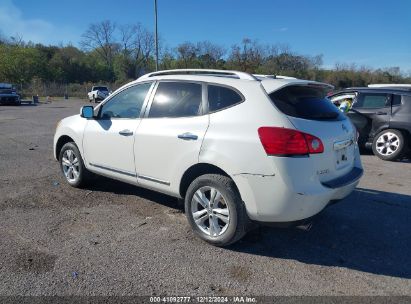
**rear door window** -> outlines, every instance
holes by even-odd
[[[389,105],[389,96],[388,94],[380,93],[361,93],[363,94],[359,94],[359,96],[355,104],[354,103],[354,108],[361,108],[365,109],[370,108],[383,108]]]
[[[299,118],[314,120],[341,120],[345,119],[344,117],[338,109],[330,100],[325,97],[326,93],[322,88],[307,86],[287,86],[287,87],[271,93],[269,95],[271,99],[278,109],[287,115]]]
[[[208,85],[208,97],[209,111],[212,112],[216,111],[233,106],[243,101],[243,97],[238,93],[234,90],[226,87],[213,85]]]
[[[202,114],[202,85],[197,83],[175,82],[160,82],[159,84],[149,111],[148,118],[173,117],[188,117],[197,116]]]

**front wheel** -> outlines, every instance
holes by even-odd
[[[391,161],[399,159],[404,156],[407,151],[407,139],[401,131],[393,129],[388,129],[380,132],[374,139],[372,149],[373,147],[373,153],[381,159]]]
[[[67,182],[72,186],[78,188],[84,186],[89,178],[89,172],[85,167],[80,153],[75,143],[69,142],[64,145],[61,150],[59,156],[59,160],[61,169]]]
[[[222,175],[212,174],[207,174],[199,177],[192,182],[187,191],[185,198],[185,213],[192,228],[196,235],[207,242],[217,246],[227,246],[239,240],[245,235],[248,221],[244,206],[239,193],[233,181],[228,177]]]

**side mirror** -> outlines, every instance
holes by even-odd
[[[94,116],[94,110],[93,106],[83,106],[80,111],[80,116],[84,118],[93,118]]]

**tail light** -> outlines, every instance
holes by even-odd
[[[275,127],[259,127],[258,132],[262,144],[265,150],[268,155],[286,156],[299,155],[306,155],[310,154],[323,153],[324,149],[322,141],[317,137],[297,130]]]

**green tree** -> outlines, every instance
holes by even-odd
[[[45,68],[47,60],[38,49],[30,47],[24,47],[9,45],[0,45],[0,72],[1,78],[7,81],[15,83],[29,83],[34,76],[44,77]]]

